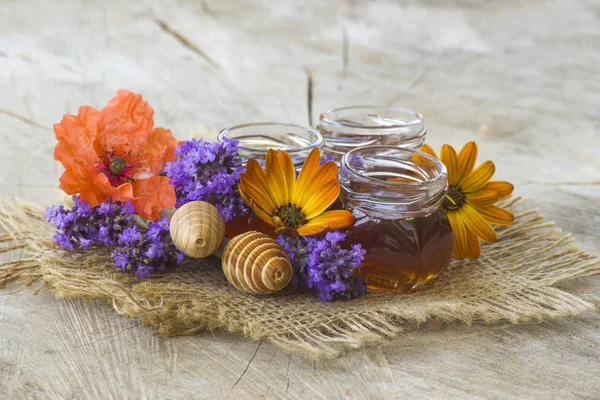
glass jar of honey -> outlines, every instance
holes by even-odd
[[[332,156],[339,162],[344,154],[358,147],[373,145],[392,145],[417,150],[424,142],[426,135],[426,130],[423,116],[415,111],[398,107],[355,106],[332,109],[324,112],[320,115],[318,128],[324,139],[324,151],[326,155]]]
[[[283,150],[289,153],[297,169],[301,167],[309,153],[315,148],[321,148],[323,139],[320,133],[312,129],[297,125],[281,123],[265,122],[261,123],[252,123],[230,127],[222,130],[217,137],[221,143],[225,137],[239,141],[238,151],[244,165],[249,159],[254,158],[264,167],[268,149]],[[226,223],[226,234],[230,238],[250,230],[254,230],[265,233],[275,238],[277,237],[273,227],[260,219],[251,211],[249,214],[235,217],[232,221]]]
[[[447,190],[447,170],[440,161],[426,154],[394,146],[367,146],[352,150],[343,156],[340,169],[341,199],[343,206],[355,215],[356,223],[347,233],[347,243],[360,243],[367,252],[360,275],[368,281],[368,288],[402,293],[410,291],[437,277],[451,261],[454,241],[451,227],[441,205]]]

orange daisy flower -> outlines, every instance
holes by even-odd
[[[269,150],[266,157],[266,172],[255,159],[250,159],[247,164],[247,171],[241,174],[239,186],[240,194],[248,206],[264,221],[275,228],[278,233],[289,231],[296,232],[303,236],[315,235],[325,231],[339,229],[350,226],[356,221],[350,211],[342,210],[325,211],[338,197],[340,193],[340,185],[337,174],[338,168],[334,162],[327,162],[320,166],[320,154],[318,149],[313,149],[307,158],[297,178],[294,164],[289,154],[284,151]]]
[[[481,253],[480,238],[488,242],[493,242],[497,240],[497,234],[491,224],[508,225],[514,221],[513,215],[509,212],[493,205],[499,200],[508,197],[513,191],[513,185],[504,181],[490,181],[495,172],[494,162],[486,161],[474,169],[478,150],[476,142],[470,142],[465,145],[458,155],[453,147],[446,144],[441,148],[440,158],[431,147],[425,144],[421,147],[421,151],[439,159],[444,163],[448,171],[448,192],[443,202],[443,206],[446,212],[454,233],[454,257],[458,259],[470,258],[475,260]]]
[[[55,149],[54,158],[62,163],[65,169],[60,179],[60,187],[68,194],[79,194],[83,200],[92,206],[96,206],[109,199],[132,202],[138,215],[150,219],[158,219],[161,208],[173,208],[175,204],[175,192],[168,177],[159,175],[167,161],[174,160],[177,143],[170,130],[162,128],[153,128],[153,109],[143,100],[141,95],[125,90],[120,90],[104,109],[98,110],[89,106],[82,106],[77,115],[65,115],[60,123],[54,125],[54,130],[58,143]]]

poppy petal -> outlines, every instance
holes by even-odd
[[[310,153],[304,162],[298,177],[292,201],[295,204],[299,204],[303,193],[306,189],[306,187],[310,181],[313,175],[318,169],[320,165],[320,153],[318,148],[314,148]]]
[[[477,207],[478,206],[483,206],[492,205],[500,199],[500,193],[496,191],[483,188],[478,190],[474,192],[465,194],[466,201],[473,206]]]
[[[475,142],[469,142],[462,148],[458,156],[459,172],[460,177],[463,178],[467,176],[471,172],[472,172],[475,165],[478,152],[477,146]]]
[[[487,242],[495,242],[497,239],[497,234],[490,224],[477,210],[468,204],[464,203],[458,211],[467,228],[473,233]]]
[[[492,181],[487,183],[484,187],[484,189],[493,190],[498,191],[500,195],[500,199],[506,198],[507,197],[511,195],[514,189],[514,187],[511,183],[504,181]]]
[[[474,234],[470,232],[467,232],[467,257],[472,260],[473,260],[477,259],[480,255],[481,250],[481,246],[479,238]]]
[[[454,237],[454,247],[453,254],[456,259],[461,260],[465,258],[467,253],[467,230],[465,225],[461,217],[457,211],[450,210],[447,214],[449,221],[451,225]]]
[[[490,206],[478,208],[477,210],[488,222],[499,225],[508,225],[514,222],[514,217],[512,213],[496,206],[490,205]]]
[[[448,173],[448,184],[452,186],[457,184],[461,178],[458,163],[458,159],[454,148],[446,144],[442,146],[441,152],[440,159],[447,169]]]
[[[313,195],[305,204],[302,208],[306,218],[309,220],[316,217],[325,211],[338,197],[340,193],[340,185],[336,177],[325,184],[316,192]]]
[[[491,161],[485,161],[463,179],[460,186],[464,193],[470,193],[478,190],[488,183],[491,178],[495,172],[495,164]]]
[[[162,208],[175,208],[176,195],[174,188],[170,182],[170,178],[165,176],[159,176],[155,175],[147,179],[136,181],[132,184],[134,197],[132,201],[138,215],[151,220],[155,220],[160,218],[160,212]],[[115,200],[126,201],[118,193],[110,196]]]

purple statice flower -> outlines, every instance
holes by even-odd
[[[135,210],[130,202],[125,203],[109,200],[96,207],[92,207],[77,196],[73,196],[73,207],[67,210],[63,205],[47,207],[45,216],[48,221],[54,223],[56,227],[55,241],[64,249],[71,251],[78,249],[85,250],[92,245],[112,246],[117,244],[119,234],[135,224],[132,218]]]
[[[180,207],[188,202],[198,200],[210,202],[215,205],[226,223],[238,215],[246,214],[248,210],[240,196],[238,186],[240,175],[244,170],[238,152],[238,141],[225,137],[221,143],[193,139],[180,144],[176,151],[177,159],[166,164],[165,171],[175,189],[177,198],[176,206]]]
[[[337,299],[348,299],[358,297],[366,292],[366,282],[357,275],[362,265],[365,253],[360,244],[353,244],[350,249],[343,249],[340,244],[345,240],[345,234],[335,231],[326,233],[324,238],[319,239],[312,237],[287,238],[279,235],[278,243],[282,245],[290,257],[294,268],[294,275],[292,279],[292,284],[302,288],[313,288],[322,301],[329,301]]]
[[[176,264],[180,264],[184,258],[184,254],[179,251],[172,242],[169,231],[169,220],[167,216],[155,221],[149,222],[148,229],[143,233],[137,225],[133,225],[122,231],[118,236],[118,247],[114,250],[112,255],[114,263],[119,270],[135,273],[141,279],[146,278],[156,271],[163,271],[167,270],[169,265]]]

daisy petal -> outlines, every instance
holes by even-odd
[[[281,151],[277,153],[278,161],[279,165],[282,169],[283,174],[286,182],[287,192],[286,196],[287,202],[291,202],[293,198],[296,182],[296,172],[294,164],[292,158],[287,152]]]
[[[327,225],[319,224],[315,224],[307,223],[297,229],[298,234],[302,236],[310,236],[319,234],[325,231],[328,227]]]
[[[313,194],[311,198],[307,200],[305,204],[302,208],[306,218],[309,220],[316,217],[325,211],[338,197],[340,193],[340,185],[338,179],[333,179],[321,186],[319,190]]]
[[[468,203],[475,207],[480,206],[485,206],[493,204],[501,198],[499,192],[492,190],[488,190],[484,188],[478,190],[474,192],[465,194],[466,199],[467,203]]]
[[[268,187],[266,179],[266,173],[262,167],[256,159],[249,159],[246,165],[246,172],[249,177],[252,177],[253,180],[259,181],[262,185],[262,187]]]
[[[245,199],[249,199],[244,201],[251,207],[254,209],[259,208],[272,215],[275,213],[276,207],[270,198],[266,193],[267,191],[258,184],[245,174],[241,174],[238,186],[239,191],[244,194]]]
[[[314,148],[310,153],[304,162],[298,177],[294,193],[293,200],[292,200],[294,204],[298,204],[300,202],[302,194],[305,190],[313,175],[316,172],[320,165],[320,153],[318,148]]]
[[[481,247],[479,238],[474,234],[468,231],[467,236],[467,257],[472,260],[473,260],[477,259],[480,255],[481,251]]]
[[[514,222],[514,218],[513,214],[505,210],[495,206],[491,205],[490,206],[478,208],[478,211],[488,222],[500,225],[508,225]]]
[[[452,186],[457,184],[461,179],[458,162],[458,159],[454,148],[446,144],[442,147],[440,155],[440,159],[447,169],[448,173],[448,184]]]
[[[260,164],[256,159],[251,159],[247,161],[246,169],[246,173],[248,177],[259,190],[261,190],[269,198],[274,206],[276,203],[268,188],[268,185],[266,177],[266,173]]]
[[[470,193],[482,188],[491,178],[495,172],[495,164],[491,161],[485,161],[462,180],[461,185],[460,185],[464,193]]]
[[[453,251],[455,259],[461,260],[465,258],[467,253],[467,230],[465,225],[461,217],[457,211],[450,210],[447,214],[449,221],[451,225],[454,237],[454,251]]]
[[[354,216],[349,211],[343,210],[334,210],[325,212],[310,220],[304,225],[298,228],[298,232],[300,235],[307,236],[323,232],[324,229],[335,230],[344,228],[353,225],[355,221]]]
[[[279,158],[275,150],[270,149],[267,153],[266,160],[266,178],[269,190],[277,207],[288,203],[287,194],[288,193],[286,179],[282,167],[279,163]]]
[[[497,239],[497,234],[490,224],[477,210],[468,204],[464,203],[458,211],[467,228],[477,236],[488,242],[495,242]]]
[[[477,146],[475,142],[469,142],[462,148],[458,156],[459,169],[459,173],[462,178],[466,177],[470,173],[472,172],[476,161],[478,150]]]
[[[420,150],[422,152],[432,156],[437,159],[439,159],[439,158],[434,150],[427,144],[423,144]]]
[[[514,187],[511,183],[504,181],[492,181],[487,183],[484,187],[484,189],[494,190],[499,192],[500,196],[500,200],[507,197],[511,195],[514,189]]]
[[[326,183],[333,179],[337,180],[337,174],[338,168],[336,164],[332,162],[327,162],[319,167],[313,174],[311,178],[304,186],[299,196],[299,200],[295,204],[300,207],[303,208],[307,202],[315,193],[319,192]]]
[[[240,189],[240,196],[245,203],[250,206],[257,216],[262,220],[271,226],[274,226],[274,224],[271,216],[258,207],[252,206],[251,207],[252,202],[253,201],[249,198],[245,196],[244,192]]]

